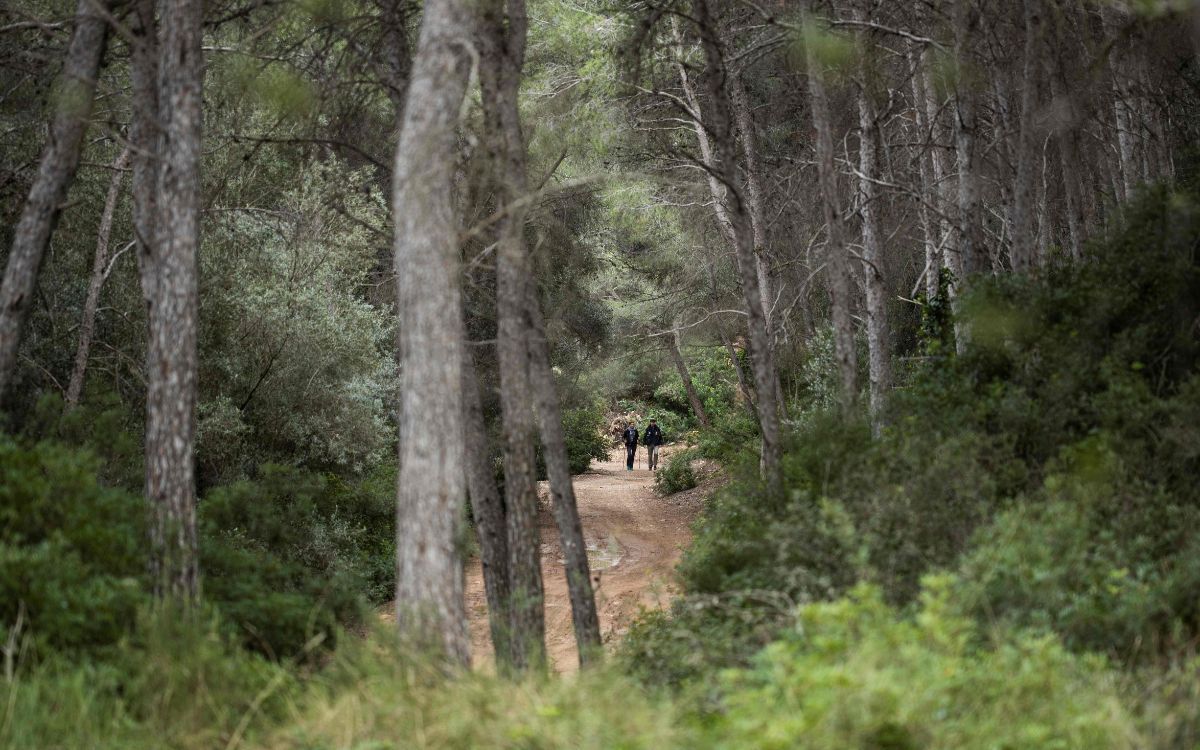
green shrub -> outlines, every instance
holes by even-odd
[[[599,404],[587,408],[569,409],[563,412],[563,425],[570,469],[572,474],[579,474],[588,470],[593,460],[606,461],[609,457],[610,444],[605,433],[606,428],[604,410]]]
[[[656,750],[696,747],[697,737],[682,725],[672,702],[651,694],[614,670],[601,667],[584,671],[570,680],[532,678],[517,683],[476,671],[447,679],[444,670],[396,647],[394,638],[386,637],[340,647],[333,664],[317,678],[297,705],[294,718],[260,741],[260,747],[276,750],[343,747],[366,748],[419,747],[431,750],[545,748]]]
[[[783,492],[769,493],[759,478],[752,425],[739,426],[734,410],[699,438],[700,451],[730,466],[733,481],[711,499],[679,570],[686,595],[698,601],[715,596],[744,603],[755,622],[780,622],[748,595],[759,590],[800,602],[836,598],[860,580],[876,583],[890,604],[911,603],[923,575],[935,569],[953,569],[974,545],[983,545],[965,575],[973,610],[981,616],[1056,629],[1071,648],[1099,648],[1124,658],[1169,649],[1200,633],[1197,605],[1184,592],[1196,589],[1196,553],[1182,529],[1194,528],[1200,502],[1200,379],[1196,375],[1200,341],[1194,321],[1200,317],[1200,208],[1195,197],[1158,189],[1131,207],[1106,244],[1092,246],[1085,262],[1048,267],[1039,275],[976,279],[962,301],[972,335],[965,356],[923,357],[891,397],[887,428],[873,439],[865,421],[820,408],[836,389],[828,343],[818,337],[803,375],[808,400],[785,443]],[[1097,470],[1086,446],[1099,438],[1120,461],[1104,491],[1063,493],[1060,476]],[[713,620],[744,615],[725,603],[702,617],[647,624],[639,633],[647,644],[681,641],[649,632],[697,625],[722,633]],[[708,648],[702,632],[690,651],[677,654],[693,662],[736,663],[745,658],[719,637]],[[995,529],[988,525],[1004,511],[1014,515]],[[681,664],[662,667],[669,674],[688,672]],[[1075,527],[1056,521],[1069,510]],[[1114,585],[1121,595],[1100,594]]]
[[[200,508],[201,562],[206,597],[218,605],[226,621],[237,628],[246,646],[277,656],[294,656],[314,634],[325,633],[331,643],[337,622],[348,625],[359,623],[364,593],[378,603],[390,595],[394,573],[394,485],[381,477],[354,485],[288,467],[264,466],[258,479],[216,488],[203,501]]]
[[[997,636],[994,642],[979,647],[981,635],[970,620],[951,614],[948,580],[934,580],[922,598],[922,606],[913,619],[904,618],[885,605],[877,588],[860,586],[846,599],[801,608],[794,628],[756,657],[752,668],[728,673],[721,679],[724,696],[715,726],[716,748],[868,748],[954,750],[1005,748],[1013,750],[1133,748],[1141,746],[1133,718],[1120,704],[1114,679],[1097,659],[1072,656],[1052,637],[1019,633]]]
[[[698,483],[697,477],[692,467],[692,463],[698,458],[697,452],[692,449],[684,449],[673,453],[667,457],[665,466],[656,470],[655,475],[655,488],[659,495],[668,495],[694,488]]]
[[[1200,543],[1193,532],[1200,524],[1200,503],[1131,477],[1123,459],[1100,434],[1066,450],[1033,502],[1013,508],[980,532],[978,543],[963,561],[960,594],[965,607],[982,619],[1056,631],[1072,648],[1104,651],[1124,661],[1160,657],[1188,644],[1200,629]]]
[[[0,746],[11,748],[125,750],[171,748],[203,750],[235,746],[235,738],[244,739],[246,729],[279,721],[298,681],[291,669],[244,651],[225,640],[214,617],[202,610],[183,615],[172,609],[145,609],[131,620],[131,634],[114,647],[103,662],[58,655],[34,665],[21,665],[12,680],[0,681],[0,700],[8,709],[0,718]]]
[[[38,646],[48,649],[87,650],[110,646],[126,634],[138,607],[146,601],[145,510],[143,499],[120,490],[102,487],[96,478],[99,463],[90,453],[44,442],[26,448],[0,435],[0,623],[8,630],[21,620]]]

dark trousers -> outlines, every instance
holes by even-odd
[[[637,444],[626,445],[627,451],[627,468],[633,469],[636,451],[637,449]]]

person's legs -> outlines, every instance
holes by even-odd
[[[659,445],[652,445],[647,446],[648,456],[648,468],[651,470],[657,469]]]
[[[632,470],[634,465],[636,449],[636,445],[628,445],[627,448],[627,470]]]

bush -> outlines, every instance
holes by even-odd
[[[563,426],[571,474],[579,474],[588,470],[593,460],[606,461],[609,457],[610,446],[605,431],[605,419],[604,410],[599,404],[588,408],[570,409],[563,412]]]
[[[7,630],[21,620],[41,650],[92,650],[113,645],[126,634],[139,606],[146,601],[145,507],[142,499],[124,491],[101,486],[97,480],[98,462],[90,453],[44,442],[26,448],[0,435],[0,621]]]
[[[877,587],[857,587],[849,598],[802,607],[793,630],[758,654],[752,668],[729,673],[721,680],[725,694],[715,728],[718,748],[922,748],[956,750],[1007,748],[1013,750],[1131,748],[1141,746],[1133,718],[1120,704],[1114,680],[1098,659],[1073,657],[1052,637],[1019,633],[998,636],[991,645],[977,646],[982,636],[970,621],[951,614],[948,580],[932,580],[914,619],[903,618],[884,604]]]
[[[905,388],[892,392],[887,429],[873,439],[865,422],[819,408],[829,394],[829,353],[820,340],[810,353],[813,370],[805,375],[810,397],[785,444],[783,492],[769,493],[759,478],[750,425],[738,425],[736,411],[700,438],[701,453],[730,465],[733,481],[712,498],[679,570],[688,601],[723,600],[702,617],[649,621],[637,632],[647,646],[679,641],[678,628],[695,626],[726,633],[714,620],[747,618],[767,626],[784,622],[754,591],[801,602],[835,598],[862,580],[877,584],[888,603],[906,605],[917,595],[921,578],[930,571],[958,567],[965,552],[976,556],[964,571],[964,592],[978,616],[1055,629],[1071,648],[1102,649],[1123,658],[1167,650],[1200,633],[1199,606],[1184,593],[1198,586],[1195,546],[1181,529],[1194,528],[1200,507],[1200,431],[1200,340],[1194,323],[1200,316],[1200,210],[1195,197],[1159,189],[1132,207],[1107,244],[1091,247],[1086,262],[1046,268],[1041,275],[975,279],[960,304],[968,311],[972,336],[966,355],[929,357],[913,368]],[[737,664],[746,658],[721,634],[709,646],[700,631],[689,650],[659,649],[690,662]],[[1071,477],[1104,476],[1104,482],[1079,485]],[[666,674],[686,674],[686,664],[662,665]],[[677,635],[654,635],[657,626]],[[737,611],[734,600],[753,612]]]
[[[963,561],[960,594],[965,608],[982,619],[1057,632],[1071,648],[1103,651],[1125,661],[1158,657],[1186,647],[1200,629],[1200,603],[1194,593],[1200,589],[1200,544],[1192,531],[1200,525],[1200,505],[1130,477],[1124,462],[1100,434],[1069,449],[1034,500],[1005,513],[979,534],[978,543]]]
[[[655,470],[655,488],[657,493],[664,496],[688,490],[694,488],[698,483],[692,464],[698,457],[697,452],[692,449],[686,449],[672,453],[666,460],[665,467]]]
[[[131,633],[113,648],[104,662],[57,655],[35,665],[23,664],[12,680],[0,681],[0,699],[8,709],[0,723],[0,746],[13,748],[147,750],[163,748],[202,749],[234,746],[247,727],[278,721],[297,681],[291,669],[243,651],[223,638],[217,620],[203,609],[184,615],[172,609],[143,610],[131,619]]]
[[[364,593],[377,602],[386,599],[392,591],[394,550],[394,484],[378,478],[355,485],[288,467],[264,466],[258,480],[240,482],[211,491],[200,508],[201,556],[205,592],[249,647],[277,656],[293,656],[315,634],[324,633],[332,643],[336,623],[352,625],[361,621],[360,604]]]

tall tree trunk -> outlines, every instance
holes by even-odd
[[[680,321],[676,319],[673,324],[671,335],[667,339],[670,355],[683,384],[690,404],[697,419],[701,425],[706,428],[710,427],[711,423],[699,397],[680,349],[681,343]]]
[[[106,279],[111,234],[116,207],[120,194],[121,185],[130,155],[130,150],[127,146],[120,153],[112,165],[113,172],[102,211],[97,237],[97,243],[89,285],[81,320],[79,338],[73,368],[65,398],[66,409],[71,411],[78,403],[82,392],[95,326],[95,322],[101,290]]]
[[[781,430],[776,385],[778,375],[755,265],[753,231],[744,199],[737,188],[736,171],[736,151],[728,92],[725,87],[728,77],[717,28],[708,0],[693,0],[692,7],[706,61],[705,82],[710,101],[711,116],[708,129],[713,135],[715,166],[714,172],[725,187],[726,209],[733,237],[743,301],[746,306],[752,365],[756,384],[762,439],[762,471],[769,487],[776,492],[782,487],[781,460]]]
[[[14,231],[13,243],[0,287],[0,398],[4,394],[13,377],[24,327],[30,310],[37,281],[47,248],[79,165],[83,139],[91,113],[97,81],[108,38],[107,12],[111,5],[108,0],[78,0],[74,28],[54,95],[56,105],[38,170]]]
[[[146,426],[146,493],[154,513],[151,535],[152,579],[159,597],[188,600],[198,597],[199,581],[196,540],[194,456],[198,321],[197,258],[200,224],[200,150],[203,65],[202,60],[202,4],[197,0],[174,0],[164,8],[160,37],[159,100],[166,115],[156,180],[158,246],[154,254],[155,292],[149,309],[147,421]]]
[[[878,436],[882,429],[888,392],[891,386],[890,334],[887,311],[887,292],[883,272],[883,257],[877,208],[878,191],[876,183],[879,173],[878,145],[879,141],[879,128],[876,113],[869,90],[862,90],[859,99],[860,133],[860,181],[863,249],[862,262],[866,295],[870,391],[870,413],[873,432]]]
[[[155,18],[156,0],[133,0],[129,23],[133,37],[130,66],[132,112],[129,136],[133,151],[131,185],[136,257],[144,303],[148,311],[156,295],[158,238],[157,221],[157,184],[162,132],[159,120],[159,71],[157,26]]]
[[[937,293],[939,271],[941,264],[940,253],[942,234],[940,223],[935,223],[935,218],[928,204],[932,204],[941,211],[946,211],[940,200],[940,183],[936,183],[931,173],[930,165],[934,151],[938,148],[934,143],[935,139],[931,121],[938,113],[934,106],[932,116],[927,108],[923,50],[909,51],[908,59],[912,70],[911,82],[918,134],[923,143],[917,146],[916,152],[921,195],[924,199],[918,207],[924,242],[925,269],[924,273],[925,293],[927,299],[932,300]]]
[[[1024,0],[1025,45],[1021,93],[1021,105],[1017,149],[1017,166],[1012,215],[1012,238],[1010,261],[1013,270],[1019,273],[1030,270],[1037,264],[1034,196],[1041,158],[1037,133],[1036,115],[1039,104],[1040,81],[1044,73],[1042,62],[1044,14],[1041,0]]]
[[[820,192],[827,237],[827,265],[831,294],[835,355],[841,380],[843,409],[848,413],[852,411],[858,397],[858,381],[851,302],[852,282],[848,248],[842,220],[832,127],[832,118],[825,79],[826,73],[825,66],[811,45],[806,45],[807,74],[813,123],[816,133],[816,159]],[[805,19],[806,25],[818,22],[811,16]]]
[[[776,301],[776,284],[767,247],[767,221],[761,181],[762,169],[758,154],[758,142],[748,96],[741,72],[731,76],[729,83],[731,104],[742,147],[746,200],[754,243],[755,266],[765,318],[773,351],[778,344],[780,319],[773,314]],[[787,412],[778,371],[775,380],[776,402],[782,412]]]
[[[470,660],[463,595],[463,565],[457,545],[465,495],[462,378],[464,332],[459,277],[458,224],[453,207],[458,118],[472,68],[475,20],[468,0],[428,0],[425,7],[394,166],[393,204],[401,374],[401,392],[397,521],[397,620],[402,633],[419,641],[439,645],[447,658],[465,664]]]
[[[1052,95],[1064,112],[1063,121],[1057,124],[1055,137],[1058,147],[1063,185],[1066,217],[1068,226],[1071,257],[1077,260],[1083,256],[1082,246],[1089,232],[1085,216],[1083,181],[1080,174],[1081,164],[1078,143],[1078,130],[1079,118],[1076,104],[1072,95],[1068,93],[1062,59],[1058,57],[1056,67],[1050,77]]]
[[[510,593],[510,569],[508,553],[506,507],[495,482],[474,360],[468,347],[464,347],[462,382],[467,480],[472,513],[479,542],[481,563],[488,606],[490,631],[497,665],[502,674],[512,669]]]
[[[525,209],[513,207],[507,220],[497,250],[497,292],[499,319],[498,348],[510,347],[508,367],[519,368],[527,386],[520,396],[527,410],[518,419],[537,419],[551,490],[551,506],[560,537],[580,663],[587,663],[600,654],[601,640],[587,553],[575,499],[556,388],[531,264],[524,238]],[[507,0],[507,14],[502,0],[494,0],[489,6],[489,52],[485,57],[495,65],[481,73],[489,125],[500,146],[493,161],[504,200],[510,206],[527,192],[526,148],[520,119],[518,95],[525,50],[527,19],[524,0]],[[519,577],[517,539],[510,535],[509,542],[513,565],[514,625],[518,651],[530,622],[529,635],[537,634],[536,648],[543,649],[539,587],[537,623],[523,610],[524,592],[517,582]],[[504,381],[507,355],[501,350],[502,408],[508,404]],[[515,529],[513,496],[507,495],[510,529]],[[522,661],[518,655],[517,666],[533,665],[537,659]],[[540,556],[540,545],[533,544],[534,559]],[[532,516],[532,532],[537,535],[536,515]],[[505,411],[506,431],[510,415]]]
[[[958,0],[954,9],[954,51],[959,70],[956,77],[954,126],[958,179],[958,206],[957,247],[945,253],[947,267],[954,279],[949,289],[956,316],[955,327],[956,351],[963,353],[970,337],[968,323],[959,317],[958,295],[967,275],[975,271],[983,250],[983,231],[976,149],[977,118],[971,68],[972,64],[971,44],[979,25],[979,12],[974,0]]]
[[[544,454],[551,491],[551,507],[560,538],[580,664],[584,665],[600,658],[602,641],[588,557],[571,476],[558,394],[550,359],[549,346],[536,292],[531,286],[531,293],[527,298],[534,327],[531,339],[532,353],[532,379]]]

